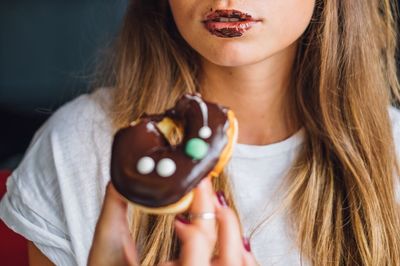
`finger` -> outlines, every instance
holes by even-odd
[[[136,246],[132,238],[126,238],[123,242],[123,247],[124,261],[126,265],[131,266],[135,266],[139,265],[138,260],[136,249]]]
[[[102,209],[101,214],[103,216],[110,216],[114,217],[113,221],[124,220],[120,218],[122,218],[126,219],[127,209],[127,203],[120,195],[116,190],[110,181],[107,186]],[[110,222],[111,220],[106,219]]]
[[[184,223],[180,220],[178,218],[175,222],[175,229],[178,237],[181,241],[181,249],[180,254],[179,261],[178,265],[183,265],[198,266],[209,265],[211,257],[212,249],[210,249],[208,242],[209,242],[208,238],[204,232],[200,230],[194,225]]]
[[[194,215],[198,214],[207,213],[215,213],[215,209],[214,194],[210,178],[205,178],[198,186],[194,191],[194,198],[191,206],[189,212]],[[206,243],[214,247],[216,239],[216,224],[215,219],[206,219],[196,218],[191,221],[191,224],[196,226],[200,230],[204,232],[210,241],[210,243]]]
[[[216,239],[216,224],[215,219],[207,220],[196,218],[191,221],[186,221],[178,216],[175,224],[175,228],[177,235],[181,241],[181,252],[179,261],[180,265],[208,265],[212,257]],[[194,191],[194,196],[192,204],[189,210],[190,214],[215,213],[215,205],[212,187],[210,180],[206,177],[198,186]]]
[[[251,252],[246,252],[248,251],[244,252],[243,257],[243,265],[250,266],[255,265],[259,265],[254,256]]]
[[[157,265],[160,266],[178,266],[179,265],[177,261],[171,261],[169,262],[164,263]]]
[[[117,263],[121,265],[137,265],[137,259],[134,241],[133,240],[130,235],[127,218],[127,202],[120,196],[111,183],[109,183],[106,188],[103,205],[96,227],[90,254],[91,265],[113,265]],[[103,259],[107,256],[108,260]]]
[[[106,188],[104,199],[101,212],[97,223],[96,230],[95,234],[99,237],[103,235],[108,238],[112,237],[113,239],[122,236],[129,236],[129,228],[127,218],[127,204],[125,200],[120,196],[111,183],[109,183]],[[112,227],[113,233],[109,232]]]
[[[134,244],[129,227],[127,214],[128,210],[128,206],[127,202],[117,191],[110,181],[106,188],[106,192],[102,212],[99,219],[100,227],[101,231],[105,234],[111,234],[113,239],[117,238],[124,243],[125,247],[129,247],[124,251],[134,250]],[[110,239],[110,236],[106,236]]]
[[[220,198],[219,201],[225,205],[220,205],[216,208],[218,228],[218,240],[219,259],[223,265],[237,265],[237,257],[231,255],[234,254],[243,254],[244,249],[241,230],[238,218],[237,217],[233,210],[226,205],[222,194],[219,195]]]

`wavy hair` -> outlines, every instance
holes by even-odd
[[[285,181],[285,196],[282,205],[288,212],[292,227],[297,236],[297,244],[302,256],[315,265],[400,265],[400,211],[395,199],[395,177],[400,176],[399,164],[396,158],[388,107],[400,101],[400,93],[395,64],[396,40],[395,5],[388,0],[317,0],[310,25],[300,39],[293,74],[293,90],[296,112],[306,132],[305,141]],[[139,117],[144,112],[161,112],[172,105],[182,93],[200,91],[198,79],[200,72],[199,56],[181,37],[174,23],[167,1],[151,0],[131,0],[117,41],[102,79],[113,88],[112,119],[116,130]],[[173,225],[174,217],[170,215],[158,216],[147,215],[133,208],[131,223],[132,237],[137,241],[142,265],[154,265],[167,260],[176,258],[179,252],[179,243],[174,233]],[[214,180],[214,188],[225,191],[229,201],[233,200],[227,177],[224,173],[220,178]]]

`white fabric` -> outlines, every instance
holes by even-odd
[[[302,144],[304,137],[304,128],[297,132],[297,133],[285,140],[278,143],[262,146],[237,144],[232,158],[227,170],[230,177],[238,210],[240,214],[245,233],[245,235],[249,237],[255,228],[278,208],[280,203],[278,191],[280,185],[283,178],[287,172]],[[295,247],[291,237],[284,217],[281,213],[277,213],[262,227],[261,232],[254,235],[251,239],[252,251],[261,265],[300,265],[299,253]]]
[[[0,218],[11,228],[35,243],[42,252],[57,265],[86,265],[89,250],[105,191],[105,187],[109,180],[109,160],[113,133],[107,111],[110,97],[108,89],[101,89],[90,95],[83,95],[59,109],[36,133],[23,160],[7,182],[7,193],[0,203]],[[246,234],[250,234],[262,217],[263,211],[269,212],[278,206],[278,198],[274,193],[294,159],[304,139],[304,128],[285,140],[271,145],[257,146],[238,144],[235,148],[232,160],[228,166],[228,172],[231,178],[237,204]],[[299,253],[290,234],[284,215],[278,213],[254,235],[251,241],[252,249],[261,265],[300,265]],[[396,147],[400,152],[400,112],[391,107],[390,112],[396,139]]]

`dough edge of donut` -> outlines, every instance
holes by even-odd
[[[178,201],[172,204],[162,207],[157,208],[153,208],[147,207],[133,203],[132,204],[134,207],[144,212],[144,213],[158,215],[174,214],[181,213],[187,210],[192,202],[194,195],[194,193],[192,189],[189,193],[188,193]]]

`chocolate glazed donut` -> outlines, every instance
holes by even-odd
[[[229,159],[237,134],[237,123],[232,111],[222,106],[204,101],[199,94],[186,94],[179,99],[174,107],[159,115],[144,115],[128,127],[120,130],[115,135],[112,149],[111,164],[111,181],[119,193],[127,199],[147,212],[154,213],[175,213],[185,211],[191,202],[193,188],[207,175],[218,176]],[[183,131],[183,141],[173,147],[165,136],[177,124]]]

